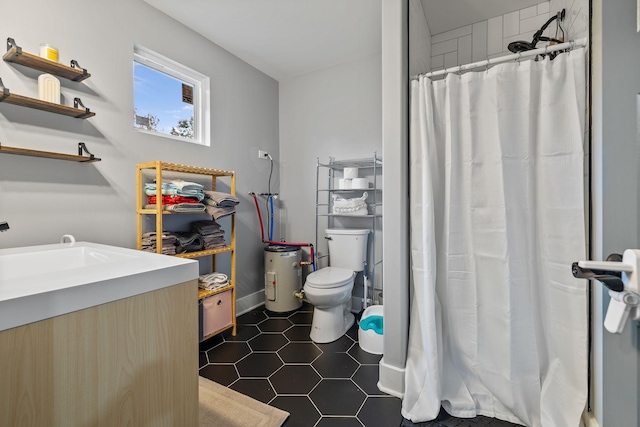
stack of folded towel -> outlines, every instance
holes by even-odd
[[[235,207],[239,204],[239,199],[231,194],[221,192],[204,190],[204,194],[205,196],[202,202],[206,207],[206,212],[216,220],[222,217],[235,213],[236,209]]]
[[[198,233],[203,237],[204,249],[213,249],[223,247],[225,246],[224,233],[219,224],[212,220],[203,220],[191,222],[191,231]]]
[[[212,274],[203,275],[199,277],[198,284],[199,288],[207,290],[212,290],[220,288],[229,285],[228,278],[225,274],[221,273],[210,273]]]
[[[163,232],[161,237],[162,243],[162,253],[168,255],[176,255],[176,236],[170,232]],[[156,252],[157,247],[156,244],[156,232],[147,232],[142,235],[142,250],[149,252]]]
[[[204,242],[203,238],[199,233],[191,232],[173,232],[176,236],[175,247],[175,252],[178,254],[190,252],[200,251],[204,249]]]
[[[171,181],[163,181],[161,185],[162,201],[163,209],[174,212],[205,212],[205,205],[201,202],[204,198],[204,187],[197,183],[180,180],[173,180]],[[148,204],[144,207],[152,209],[156,208],[157,187],[156,182],[152,183],[145,183],[144,189],[145,193],[148,197]]]

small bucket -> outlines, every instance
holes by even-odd
[[[374,354],[383,354],[383,335],[384,331],[383,310],[383,305],[374,305],[365,309],[360,320],[358,332],[358,339],[360,347],[366,352]]]

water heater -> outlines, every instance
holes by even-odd
[[[265,308],[270,311],[277,312],[286,312],[298,309],[302,304],[302,300],[294,295],[302,289],[302,269],[300,265],[302,248],[293,246],[275,246],[271,245],[265,247]]]

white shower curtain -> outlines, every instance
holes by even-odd
[[[584,160],[585,82],[585,49],[578,49],[549,60],[504,63],[486,71],[449,76],[439,82],[423,77],[411,84],[410,152],[412,292],[409,344],[402,415],[415,422],[435,419],[441,406],[452,415],[459,417],[489,416],[528,426],[577,427],[587,398],[587,294],[584,281],[571,277],[571,262],[585,258]]]

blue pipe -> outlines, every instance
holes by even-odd
[[[273,197],[269,195],[270,213],[270,217],[269,236],[269,240],[273,240],[273,236],[274,218],[274,214]]]

